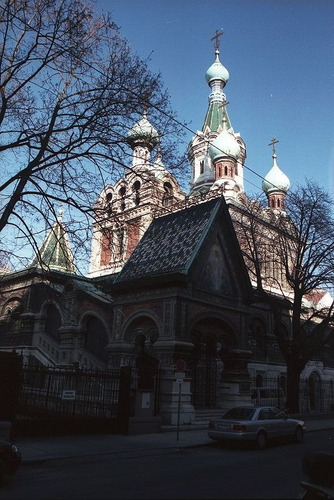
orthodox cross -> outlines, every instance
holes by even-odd
[[[223,108],[223,117],[226,117],[226,107],[229,103],[229,102],[225,100],[217,107],[222,108]]]
[[[275,144],[279,142],[280,141],[275,138],[273,138],[269,144],[268,145],[268,146],[272,146],[273,148],[273,154],[275,154]]]
[[[219,105],[219,107],[222,107],[225,113],[225,108],[229,103],[229,102],[225,100],[224,102]]]
[[[219,31],[220,30],[216,30],[215,35],[210,39],[211,41],[215,40],[215,49],[218,50],[219,50],[219,36],[222,36],[224,34],[223,30]]]

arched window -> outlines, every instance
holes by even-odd
[[[228,176],[228,168],[226,165],[224,169],[225,171],[225,176]]]
[[[118,249],[119,258],[122,258],[125,250],[125,229],[124,227],[120,227],[117,231]]]
[[[137,207],[140,203],[140,197],[139,190],[141,186],[141,184],[139,180],[135,181],[132,187],[134,192],[135,192],[134,202]]]
[[[204,172],[204,160],[201,160],[200,163],[200,174],[203,174]]]
[[[168,182],[165,182],[164,185],[164,193],[162,201],[163,206],[167,206],[171,204],[173,197],[173,189],[172,185]]]

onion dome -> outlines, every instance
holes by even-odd
[[[127,138],[128,143],[133,147],[137,145],[147,146],[151,151],[157,143],[159,138],[159,135],[157,131],[151,124],[148,120],[146,114],[145,110],[141,119],[129,130]]]
[[[240,154],[240,146],[232,133],[228,132],[227,127],[227,123],[225,115],[223,118],[223,129],[219,135],[217,136],[209,147],[209,153],[211,158],[213,162],[225,157],[231,157],[237,159]]]
[[[274,191],[282,191],[286,193],[290,187],[290,183],[289,179],[283,171],[278,167],[276,159],[276,155],[274,152],[273,157],[273,165],[272,167],[265,177],[262,183],[262,188],[265,193],[268,194]]]
[[[219,58],[219,50],[216,50],[216,56],[215,61],[206,72],[206,80],[208,84],[214,80],[220,80],[224,83],[224,87],[225,85],[229,79],[229,73],[228,71],[220,61]]]

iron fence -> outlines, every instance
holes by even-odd
[[[309,378],[300,380],[299,391],[299,409],[301,413],[318,412],[323,412],[334,411],[334,379],[328,380],[315,379],[309,376]],[[259,376],[251,379],[251,395],[253,403],[257,405],[271,405],[286,408],[286,398],[287,384],[285,375],[271,378]]]
[[[314,379],[311,377],[305,380],[301,380],[300,385],[300,412],[326,412],[334,410],[334,383],[333,379],[329,380]]]
[[[121,374],[121,370],[100,371],[94,370],[84,371],[72,369],[35,367],[23,367],[23,379],[19,399],[19,413],[27,417],[80,417],[103,418],[117,418],[119,390]]]

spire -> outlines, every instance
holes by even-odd
[[[229,72],[220,61],[219,56],[220,52],[219,47],[219,36],[223,36],[223,30],[220,31],[216,30],[216,34],[210,39],[215,41],[215,60],[206,73],[206,80],[211,89],[211,93],[209,96],[209,105],[203,125],[202,130],[205,133],[208,128],[212,132],[217,132],[222,122],[222,116],[224,112],[221,106],[226,100],[226,97],[223,90],[229,78]],[[225,109],[227,124],[227,128],[231,128],[231,124]]]
[[[70,248],[68,237],[64,224],[62,223],[63,207],[61,204],[58,210],[57,222],[53,224],[49,233],[45,239],[40,249],[31,262],[31,266],[34,267],[34,266],[44,268],[75,274],[74,258]]]
[[[233,184],[235,188],[235,193],[244,191],[243,184],[243,167],[246,155],[246,147],[239,133],[234,132],[226,109],[227,101],[223,91],[230,75],[219,59],[220,50],[219,41],[224,32],[217,30],[215,35],[210,39],[215,41],[215,60],[206,73],[206,80],[211,89],[207,111],[201,131],[197,132],[190,142],[188,148],[188,157],[192,167],[191,188],[191,193],[217,188],[217,181],[222,182],[221,179],[233,177]],[[225,161],[224,165],[216,165],[220,160]],[[209,143],[209,148],[205,147]]]

